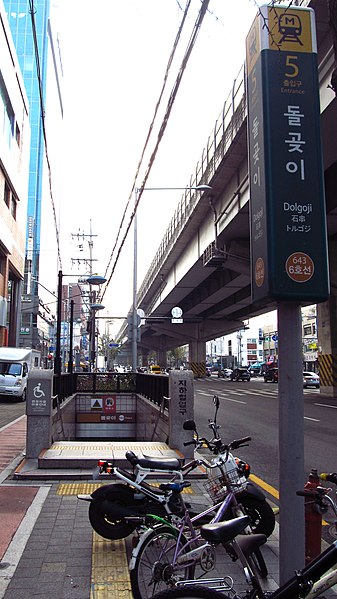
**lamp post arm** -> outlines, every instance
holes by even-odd
[[[57,304],[57,315],[56,338],[56,353],[54,361],[54,373],[60,375],[61,373],[61,319],[62,297],[62,281],[63,275],[61,269],[58,274],[58,281]]]
[[[134,261],[133,266],[133,294],[132,317],[132,371],[136,373],[137,367],[137,302],[137,215],[138,193],[138,187],[135,190],[135,199],[134,222],[134,253],[133,257]]]

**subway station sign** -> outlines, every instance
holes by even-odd
[[[326,220],[320,129],[320,113],[317,56],[314,13],[312,9],[278,5],[261,7],[248,34],[246,42],[246,66],[248,105],[248,140],[249,152],[252,301],[256,303],[264,299],[320,302],[327,299],[329,291]]]

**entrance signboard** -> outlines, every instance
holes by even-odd
[[[320,132],[320,113],[317,56],[314,13],[312,9],[289,6],[261,6],[246,39],[246,61],[248,104],[248,143],[249,147],[252,302],[268,299],[318,302],[327,300],[329,290],[326,220]]]

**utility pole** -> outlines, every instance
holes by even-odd
[[[89,253],[89,257],[77,258],[71,258],[72,265],[76,263],[79,265],[82,264],[86,264],[89,270],[89,276],[93,276],[93,262],[98,260],[93,258],[93,237],[98,237],[92,233],[92,222],[90,219],[90,230],[89,234],[85,234],[84,232],[75,234],[71,234],[72,239],[77,239],[80,251],[83,251],[83,247],[84,241],[88,240]],[[93,371],[95,366],[96,356],[96,327],[95,310],[91,310],[89,316],[89,322],[90,326],[89,333],[89,354],[90,370]],[[96,302],[96,291],[90,284],[89,291],[89,299],[90,305],[94,305]]]

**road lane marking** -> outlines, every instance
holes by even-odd
[[[238,400],[222,396],[220,396],[220,398],[226,401],[235,402],[233,403],[247,404],[247,402],[240,400]]]
[[[278,490],[273,487],[260,478],[253,474],[250,474],[249,478],[259,486],[275,498],[279,500],[279,494]]]
[[[308,417],[304,416],[304,419],[316,422],[320,422],[320,420],[318,419]]]
[[[337,409],[337,406],[333,405],[326,404],[316,403],[314,405],[318,406],[331,408],[336,409]]]

